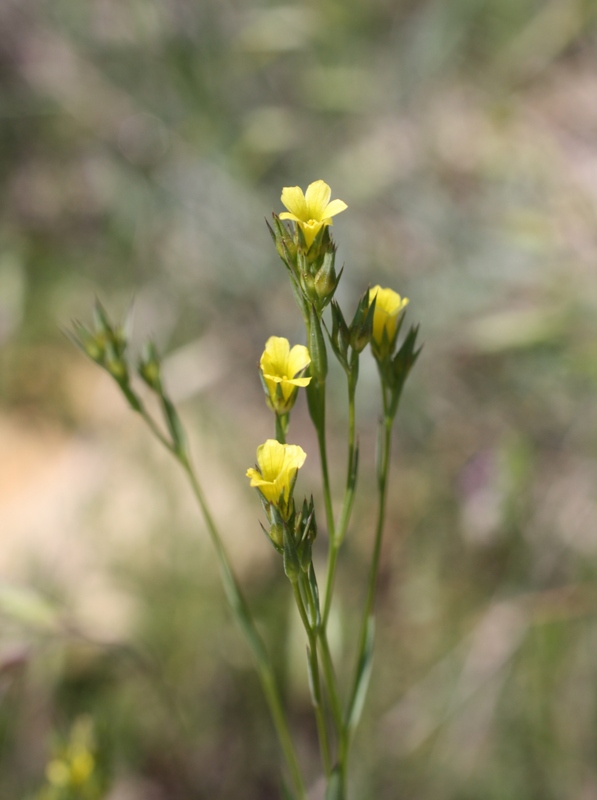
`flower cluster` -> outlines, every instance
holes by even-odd
[[[310,414],[320,434],[325,417],[324,385],[327,373],[327,359],[321,314],[325,306],[332,298],[339,280],[334,268],[335,248],[327,230],[332,224],[332,218],[348,207],[339,199],[330,201],[331,189],[323,180],[310,183],[305,193],[299,186],[283,188],[281,199],[288,211],[274,217],[275,231],[270,229],[279,254],[289,270],[297,299],[305,318],[309,348],[298,344],[291,347],[286,337],[270,336],[260,359],[260,375],[268,406],[276,416],[276,439],[269,439],[257,449],[257,466],[246,471],[252,487],[258,489],[270,526],[268,535],[278,550],[283,551],[286,537],[295,538],[296,524],[294,503],[292,496],[298,470],[307,456],[298,445],[285,444],[290,412],[294,405],[299,388],[307,388]],[[396,406],[406,372],[401,351],[392,360],[402,320],[400,316],[409,301],[390,289],[378,285],[366,291],[360,301],[350,326],[346,322],[338,304],[332,299],[332,333],[328,336],[334,352],[347,374],[353,400],[358,374],[359,355],[369,342],[378,363],[383,386],[390,391],[390,401],[384,400],[386,412]],[[356,481],[356,456],[351,461],[349,481]],[[294,236],[280,221],[289,220],[295,223]],[[307,506],[298,517],[304,522],[304,516],[312,514]],[[409,347],[413,357],[414,339],[411,335]],[[401,369],[403,374],[402,383],[396,376]]]
[[[293,291],[305,324],[306,344],[290,345],[288,338],[269,336],[258,366],[267,405],[274,414],[275,436],[257,447],[256,464],[245,472],[252,488],[256,489],[268,524],[262,528],[281,558],[308,641],[307,652],[309,683],[327,786],[326,797],[346,800],[348,748],[362,709],[372,664],[374,599],[380,559],[388,483],[392,427],[405,381],[418,356],[416,326],[400,337],[408,299],[378,284],[362,294],[350,324],[334,296],[343,272],[335,269],[336,246],[330,234],[332,218],[348,208],[341,199],[331,200],[331,188],[320,179],[310,184],[305,193],[297,186],[283,188],[281,199],[287,211],[274,216],[270,230],[276,249],[288,271]],[[75,322],[75,342],[115,380],[125,398],[184,471],[199,506],[215,549],[227,600],[250,647],[280,741],[296,799],[308,796],[287,723],[274,665],[238,583],[220,533],[194,469],[186,433],[176,408],[165,390],[158,351],[150,341],[135,364],[131,362],[125,325],[113,325],[102,306],[97,302],[93,329]],[[346,702],[342,702],[327,634],[339,551],[349,529],[359,470],[358,434],[356,424],[356,392],[361,355],[369,343],[380,375],[382,410],[376,471],[378,506],[367,591],[358,635],[354,673],[346,686]],[[291,413],[301,388],[305,389],[308,411],[315,430],[320,460],[328,553],[324,593],[320,593],[312,552],[318,529],[313,496],[295,502],[296,479],[307,457],[300,445],[287,443]],[[341,507],[333,503],[326,445],[326,388],[329,346],[346,374],[348,401],[348,451],[345,487]],[[99,787],[93,754],[88,741],[78,733],[47,766],[48,790],[42,800],[97,800]],[[145,401],[149,390],[151,406]]]

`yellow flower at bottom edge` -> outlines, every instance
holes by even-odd
[[[306,458],[306,454],[299,445],[280,444],[276,439],[269,439],[257,448],[257,459],[258,469],[249,468],[245,474],[251,479],[251,487],[259,490],[266,500],[275,505],[281,504],[285,506],[288,504],[293,483],[298,469],[302,467]]]
[[[281,201],[288,211],[279,214],[280,219],[294,221],[301,227],[308,249],[322,227],[332,225],[332,217],[344,211],[347,207],[346,203],[338,199],[330,202],[331,188],[321,179],[310,184],[304,194],[300,187],[285,187],[282,192]]]
[[[403,298],[397,293],[391,289],[377,285],[369,290],[369,303],[375,298],[376,302],[373,319],[372,342],[374,352],[381,356],[388,355],[392,352],[397,331],[399,314],[409,302],[408,298]],[[384,340],[384,330],[387,338]]]
[[[280,414],[288,413],[294,404],[298,387],[305,387],[310,383],[311,377],[300,377],[311,361],[308,349],[302,345],[295,345],[291,350],[288,339],[281,337],[272,336],[267,340],[264,351],[260,360],[260,367],[269,395],[269,402],[274,411]],[[279,398],[278,387],[279,385],[282,397]]]

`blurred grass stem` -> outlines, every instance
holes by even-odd
[[[227,600],[252,652],[259,677],[298,800],[306,800],[307,796],[300,768],[288,727],[284,710],[271,663],[264,644],[257,630],[248,606],[232,570],[228,556],[189,457],[187,453],[174,446],[162,433],[144,406],[139,402],[139,412],[157,439],[172,453],[186,473],[193,492],[203,515],[213,545],[215,550]]]

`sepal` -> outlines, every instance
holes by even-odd
[[[417,338],[419,329],[419,324],[411,326],[411,327],[401,346],[391,361],[391,393],[390,416],[394,417],[397,411],[403,387],[408,377],[422,350],[422,346],[416,349]]]

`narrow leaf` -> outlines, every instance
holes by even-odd
[[[375,628],[373,616],[370,616],[367,623],[367,629],[365,646],[361,659],[359,663],[350,707],[348,715],[348,720],[347,727],[350,734],[353,734],[359,722],[363,710],[372,669],[373,659],[374,630]]]
[[[308,679],[310,691],[312,702],[313,708],[318,708],[319,704],[316,698],[315,687],[315,678],[313,674],[312,668],[311,657],[311,651],[309,645],[306,646],[307,654],[307,667]]]
[[[328,780],[325,797],[325,800],[345,800],[343,793],[341,776],[338,767],[335,767]]]

